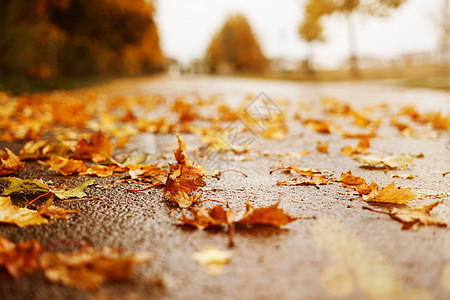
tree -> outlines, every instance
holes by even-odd
[[[331,6],[328,0],[317,0],[308,2],[305,8],[305,14],[303,23],[299,26],[298,31],[300,37],[308,43],[309,52],[308,57],[306,61],[308,71],[313,71],[312,67],[313,63],[313,42],[321,42],[325,41],[323,34],[323,27],[321,17],[322,16],[330,13]]]
[[[351,70],[353,75],[357,76],[358,68],[356,50],[356,39],[352,17],[353,13],[359,13],[377,17],[384,17],[388,16],[391,10],[397,8],[407,1],[405,0],[308,0],[305,6],[305,18],[300,28],[309,26],[304,23],[312,22],[320,25],[321,19],[325,16],[336,14],[340,14],[345,16],[348,25],[349,49],[350,53],[349,58]],[[316,38],[312,41],[318,40],[322,37],[322,32],[320,31],[315,33]],[[301,32],[299,32],[302,39],[308,42],[311,42],[311,40]],[[316,30],[320,30],[324,28],[316,26]]]
[[[41,78],[49,78],[58,75],[78,75],[120,73],[135,73],[147,70],[156,70],[161,68],[165,60],[159,46],[159,38],[156,25],[153,19],[154,11],[153,1],[143,0],[37,0],[33,1],[23,0],[1,0],[0,5],[0,47],[0,76],[22,75]],[[130,69],[130,60],[135,64]]]
[[[264,70],[267,65],[267,59],[262,52],[258,42],[249,24],[244,16],[237,14],[229,17],[223,26],[214,36],[207,50],[206,56],[205,60],[211,72],[216,72],[223,68],[227,68],[231,71],[242,72],[259,72]]]

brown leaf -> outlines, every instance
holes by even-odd
[[[402,209],[397,208],[393,208],[391,212],[391,217],[403,223],[402,229],[409,229],[418,227],[422,225],[427,226],[431,225],[436,226],[445,227],[449,224],[441,220],[436,219],[430,215],[430,211],[444,201],[441,200],[428,205],[418,207]]]
[[[246,205],[246,210],[242,218],[236,221],[236,223],[247,224],[262,224],[275,226],[280,227],[293,221],[298,219],[298,217],[293,217],[288,215],[284,213],[282,209],[278,208],[279,202],[273,205],[268,207],[263,207],[256,210],[247,200]]]
[[[90,159],[94,162],[98,162],[106,160],[111,154],[113,150],[113,147],[111,143],[109,138],[99,131],[98,133],[92,135],[90,142],[85,139],[78,142],[76,146],[76,152],[81,158]]]
[[[348,145],[344,146],[341,150],[341,155],[346,156],[352,156],[357,154],[366,153],[368,148],[370,147],[370,142],[368,138],[369,137],[362,137],[359,141],[357,146],[355,147],[350,146]]]
[[[329,122],[325,120],[326,121],[311,119],[306,119],[308,120],[303,120],[303,123],[317,132],[322,133],[329,134],[331,131]]]
[[[297,165],[284,166],[281,162],[279,166],[281,167],[272,169],[269,174],[271,174],[276,171],[280,170],[284,172],[288,172],[292,174],[298,173],[299,174],[305,176],[313,176],[316,174],[320,174],[328,171],[317,170],[309,168],[303,168]]]
[[[171,201],[176,202],[179,206],[181,208],[186,208],[190,207],[193,203],[197,201],[201,198],[201,194],[195,194],[189,195],[185,192],[181,191],[177,191],[179,192],[168,194],[167,196]]]
[[[229,220],[230,211],[226,211],[220,206],[216,206],[210,209],[201,207],[201,208],[192,211],[193,215],[194,215],[194,219],[190,219],[186,217],[183,212],[183,217],[180,221],[186,224],[197,228],[201,230],[206,229],[206,228],[223,224],[228,224],[230,219]]]
[[[184,139],[177,134],[178,143],[179,147],[178,148],[174,153],[175,159],[176,159],[178,164],[187,166],[191,166],[192,165],[185,151],[186,151],[186,147],[185,144]]]
[[[370,194],[374,189],[378,190],[378,185],[374,182],[372,182],[369,186],[366,182],[364,178],[359,177],[352,175],[351,170],[350,170],[346,173],[342,173],[340,178],[339,181],[339,185],[345,187],[350,187],[354,189],[360,194],[367,195],[365,194]]]
[[[52,205],[49,205],[53,202],[54,196],[52,195],[46,202],[43,206],[41,206],[39,210],[39,214],[49,217],[51,219],[69,219],[70,217],[69,213],[78,213],[80,209],[67,209],[60,207]]]
[[[0,266],[3,266],[12,277],[17,278],[24,274],[28,274],[34,271],[38,267],[37,260],[38,255],[43,251],[43,247],[40,244],[36,239],[24,242],[19,242],[15,244],[9,240],[0,235]]]
[[[308,180],[307,179],[303,180],[296,178],[293,179],[288,181],[277,181],[277,185],[293,186],[302,185],[321,185],[330,184],[333,178],[326,178],[328,177],[322,175],[318,176],[314,175]]]
[[[174,194],[178,192],[182,192],[189,193],[198,190],[200,187],[205,185],[206,183],[203,179],[204,175],[203,172],[192,166],[176,165],[170,165],[171,173],[169,173],[165,186],[163,191],[164,195],[168,194]]]
[[[80,175],[95,175],[99,177],[107,177],[112,176],[115,170],[117,170],[117,166],[113,165],[109,166],[97,165],[93,165],[86,169],[84,172],[80,173]]]
[[[62,175],[66,176],[71,175],[78,173],[82,173],[86,171],[86,168],[83,162],[84,161],[79,160],[69,159],[62,157],[56,156],[52,156],[48,163],[50,166],[49,171],[54,171],[58,172],[59,171]]]
[[[107,248],[103,248],[96,250],[90,247],[86,247],[78,251],[70,253],[44,253],[40,259],[40,267],[44,270],[46,278],[52,282],[56,282],[82,289],[93,290],[97,289],[105,282],[124,281],[132,278],[133,267],[138,264],[150,261],[154,257],[149,253],[139,253],[127,255],[122,255],[118,249]]]
[[[33,225],[39,225],[48,223],[47,219],[43,217],[36,211],[25,208],[19,207],[13,205],[9,196],[6,197],[0,196],[0,223],[8,223],[15,224],[20,227],[28,226]]]
[[[410,201],[414,200],[417,195],[410,191],[410,188],[399,189],[395,188],[395,182],[392,183],[378,191],[378,189],[374,189],[371,193],[363,197],[364,201],[369,201],[385,203],[406,204]]]
[[[316,148],[318,152],[324,153],[328,153],[328,143],[320,142],[322,141],[317,141],[317,148]]]
[[[24,168],[25,162],[22,162],[19,157],[12,152],[12,151],[7,148],[5,148],[6,151],[8,155],[8,159],[1,159],[2,164],[0,166],[0,176],[3,175],[9,174],[20,171]]]
[[[382,211],[373,209],[368,207],[363,207],[363,208],[374,212],[386,214],[390,215],[394,219],[402,223],[402,229],[411,229],[415,230],[422,226],[430,226],[447,227],[448,225],[445,221],[439,220],[435,218],[430,215],[430,211],[435,207],[443,202],[442,200],[430,204],[417,207],[409,208],[394,208],[389,212]]]

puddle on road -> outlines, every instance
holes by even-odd
[[[356,281],[361,290],[365,292],[371,299],[379,300],[394,299],[432,299],[427,291],[422,289],[414,289],[404,292],[394,269],[383,255],[365,245],[364,241],[344,228],[340,222],[329,218],[322,218],[315,224],[313,233],[315,240],[319,246],[331,252],[334,263],[335,264],[323,270],[320,274],[320,281],[325,290],[331,295],[336,297],[343,296],[350,294],[354,287],[354,281]]]

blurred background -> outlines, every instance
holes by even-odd
[[[296,80],[338,80],[402,78],[416,81],[418,85],[432,79],[445,88],[450,88],[450,0],[282,0],[158,0],[1,0],[0,5],[0,85],[4,88],[19,88],[38,83],[57,88],[63,83],[115,76],[131,76],[166,72],[172,74],[206,74],[233,75]]]

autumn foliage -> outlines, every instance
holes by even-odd
[[[243,15],[237,14],[229,17],[223,26],[214,36],[208,48],[206,56],[206,61],[209,68],[212,73],[225,71],[230,72],[260,72],[264,70],[267,65],[267,60],[263,53],[255,36],[246,18]]]
[[[142,0],[123,1],[115,0],[101,0],[97,1],[77,0],[40,0],[36,1],[16,0],[5,0],[0,2],[0,49],[2,54],[0,58],[0,76],[8,76],[17,75],[44,78],[69,75],[102,74],[114,73],[133,74],[145,71],[154,71],[162,68],[164,60],[159,44],[159,37],[157,28],[153,18],[154,12],[153,2]]]

